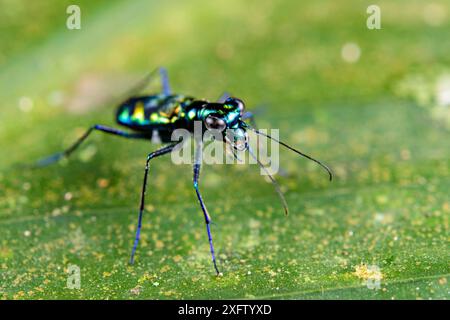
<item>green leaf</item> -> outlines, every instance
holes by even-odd
[[[46,19],[26,20],[36,9],[25,1],[8,2],[9,12],[18,19],[0,19],[3,33],[11,40],[0,43],[0,94],[2,98],[0,127],[0,299],[170,299],[259,298],[282,299],[447,299],[449,292],[449,193],[450,144],[448,128],[433,112],[437,99],[409,99],[410,79],[423,74],[419,85],[425,97],[436,94],[435,82],[449,67],[449,28],[419,24],[424,4],[401,1],[384,6],[382,30],[365,29],[365,8],[358,2],[291,1],[263,5],[261,1],[183,2],[155,3],[143,1],[79,2],[82,12],[82,30],[65,30],[65,2],[50,4],[39,9]],[[147,154],[158,147],[145,142],[125,140],[95,133],[71,159],[36,171],[19,166],[66,148],[92,124],[113,125],[114,107],[139,78],[160,65],[167,66],[174,91],[215,100],[224,90],[243,99],[250,110],[262,103],[268,105],[256,120],[261,128],[279,128],[281,139],[329,164],[336,174],[332,184],[318,166],[284,149],[280,149],[284,175],[278,176],[291,210],[286,218],[276,194],[254,165],[204,165],[199,186],[213,221],[212,231],[222,276],[216,278],[210,256],[204,220],[192,186],[192,168],[187,165],[173,166],[169,157],[152,160],[141,241],[134,266],[128,264],[135,232],[142,179]],[[346,63],[340,56],[344,43],[357,43],[362,55],[355,63]],[[71,264],[80,267],[80,289],[67,288]],[[429,60],[437,61],[446,68],[429,72]],[[403,12],[401,21],[393,13]]]

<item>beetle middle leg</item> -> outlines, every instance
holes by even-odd
[[[157,157],[171,152],[175,147],[179,142],[172,144],[157,150],[149,154],[148,154],[145,168],[143,184],[141,193],[140,204],[138,219],[138,223],[133,247],[130,259],[130,264],[134,264],[134,258],[137,247],[140,239],[140,235],[142,224],[142,218],[144,209],[147,180],[149,170],[149,166],[150,160]]]
[[[148,84],[152,82],[156,75],[159,74],[161,81],[161,88],[162,92],[166,95],[171,95],[171,90],[169,82],[168,73],[165,67],[158,67],[150,72],[142,79],[138,82],[129,90],[123,94],[126,97],[134,96],[145,88],[146,88]]]
[[[61,152],[54,154],[43,159],[37,161],[34,166],[37,167],[41,167],[46,166],[58,161],[63,158],[69,156],[80,146],[93,131],[98,131],[110,134],[127,138],[136,139],[148,139],[148,135],[140,133],[131,133],[113,128],[101,125],[94,125],[87,130],[74,144],[65,150]]]

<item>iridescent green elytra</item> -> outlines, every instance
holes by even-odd
[[[193,131],[195,121],[200,121],[205,124],[205,129],[238,129],[240,128],[244,130],[245,123],[240,119],[243,114],[244,106],[242,101],[236,98],[229,97],[222,103],[216,102],[212,103],[206,100],[197,100],[191,97],[182,95],[160,94],[154,95],[134,97],[130,98],[119,106],[116,117],[118,124],[125,126],[135,131],[142,132],[146,132],[150,137],[156,131],[163,142],[171,142],[170,137],[172,132],[176,129],[184,129]]]

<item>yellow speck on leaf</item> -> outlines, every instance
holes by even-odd
[[[170,270],[170,266],[166,265],[162,267],[160,271],[163,273],[169,271]]]
[[[0,259],[6,259],[11,258],[13,254],[12,250],[7,247],[0,247]]]
[[[108,187],[109,183],[109,180],[104,178],[99,178],[97,181],[97,183],[98,187],[103,188],[104,188]]]
[[[154,278],[154,277],[148,274],[149,273],[144,273],[144,275],[138,279],[138,283],[141,284]]]
[[[130,292],[131,294],[135,295],[139,295],[142,289],[142,286],[138,285],[137,286],[131,289]]]
[[[176,294],[176,292],[172,290],[168,290],[170,291],[166,291],[162,293],[166,296],[172,296]]]
[[[14,300],[22,298],[25,294],[24,291],[20,291],[18,292],[16,293],[18,294],[14,294],[13,297]]]
[[[355,271],[354,273],[358,278],[366,280],[372,279],[373,280],[379,280],[383,279],[383,275],[380,270],[379,268],[375,268],[372,266],[368,266],[365,264],[361,264],[355,267]]]
[[[164,244],[161,240],[157,240],[155,244],[156,248],[158,249],[162,249],[164,246]]]

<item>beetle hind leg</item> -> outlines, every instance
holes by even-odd
[[[45,158],[39,160],[31,167],[43,167],[54,163],[62,159],[71,155],[88,137],[93,131],[98,131],[110,134],[127,138],[145,139],[148,138],[145,134],[137,133],[131,133],[113,128],[100,125],[94,125],[87,130],[77,141],[68,148],[62,152],[56,153]]]

